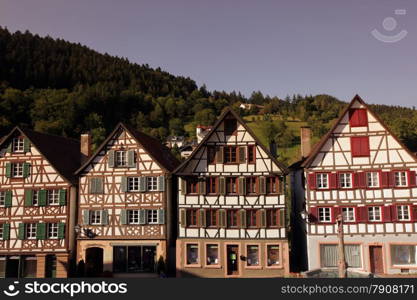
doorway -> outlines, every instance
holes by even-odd
[[[85,266],[86,276],[89,277],[100,277],[103,272],[103,248],[93,247],[92,248],[88,248],[86,251],[86,261]]]
[[[10,256],[6,261],[6,273],[5,271],[6,276],[4,277],[9,278],[18,278],[20,274],[19,275],[20,265],[20,257],[18,256]]]
[[[45,277],[48,278],[56,278],[56,256],[54,255],[48,255],[46,256],[45,269]]]
[[[238,245],[227,245],[227,275],[238,275],[239,273],[239,249]]]
[[[370,255],[370,269],[371,273],[377,274],[381,274],[384,273],[383,264],[383,257],[382,246],[371,246],[369,247]]]

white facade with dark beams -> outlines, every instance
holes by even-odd
[[[216,277],[275,277],[284,276],[288,271],[288,246],[286,232],[285,178],[286,170],[259,141],[238,115],[230,109],[227,109],[188,159],[176,169],[175,174],[179,177],[178,206],[179,219],[177,245],[177,276]]]

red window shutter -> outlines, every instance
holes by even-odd
[[[311,207],[310,210],[309,217],[309,221],[312,222],[317,222],[318,220],[318,208],[316,207]]]
[[[414,221],[417,222],[417,205],[412,205],[410,206],[411,212],[411,216]]]
[[[368,124],[367,110],[365,109],[359,109],[357,110],[358,114],[358,121],[360,125],[358,126],[367,126]]]
[[[391,218],[392,214],[392,207],[394,206],[383,206],[382,213],[382,221],[385,222],[391,222],[392,216]]]
[[[416,171],[410,171],[412,170],[408,171],[408,178],[409,186],[412,187],[416,187]]]
[[[359,156],[360,152],[360,145],[357,138],[353,137],[351,137],[351,149],[352,157],[356,157]]]
[[[366,157],[370,155],[370,149],[369,138],[370,137],[367,136],[363,137],[351,137],[351,149],[352,157]]]
[[[370,148],[369,137],[362,137],[361,140],[361,156],[370,156]]]
[[[351,109],[349,112],[349,122],[351,127],[356,127],[359,122],[358,114],[356,109]]]
[[[391,221],[394,222],[398,221],[398,216],[397,207],[396,205],[392,205],[391,207],[390,205],[390,209],[391,215],[390,213],[391,219]]]
[[[360,174],[355,172],[352,177],[353,177],[353,183],[352,181],[353,187],[354,188],[360,188],[359,181],[360,183],[359,175]]]
[[[333,207],[332,210],[332,222],[337,222],[337,216],[341,214],[341,208],[339,207]]]
[[[349,118],[350,126],[353,127],[357,127],[366,126],[368,125],[367,110],[365,109],[351,109],[349,113]]]
[[[357,172],[353,174],[353,187],[356,188],[365,188],[367,187],[366,178],[366,173],[364,172]]]
[[[315,190],[317,185],[316,180],[316,175],[315,173],[311,173],[308,175],[309,187],[311,190]]]
[[[337,189],[338,187],[338,178],[337,173],[329,173],[329,185],[330,189]]]
[[[387,173],[389,173],[389,187],[395,187],[395,171],[392,171]]]
[[[390,173],[392,172],[381,172],[381,184],[382,188],[386,188],[390,187]]]
[[[357,222],[368,222],[368,209],[365,205],[364,207],[357,207],[356,214],[357,212]]]

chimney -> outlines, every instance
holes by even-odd
[[[84,163],[87,159],[87,158],[91,156],[92,149],[91,136],[91,135],[87,133],[85,134],[81,134],[80,143],[81,159],[81,163]]]
[[[301,131],[300,135],[301,141],[301,154],[302,158],[308,157],[311,151],[311,127],[306,126],[302,126],[304,127],[301,127]]]

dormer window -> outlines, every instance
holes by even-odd
[[[115,151],[115,163],[117,167],[127,167],[127,152],[125,151]]]
[[[14,138],[12,143],[14,144],[12,146],[13,152],[24,152],[24,139],[19,137],[18,138]]]

